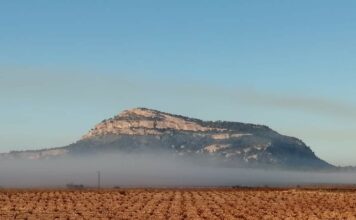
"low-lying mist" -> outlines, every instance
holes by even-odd
[[[160,154],[156,155],[146,154],[137,155],[133,154],[117,155],[108,154],[83,157],[72,157],[42,160],[4,160],[0,161],[0,187],[9,188],[52,187],[64,187],[68,184],[81,184],[87,187],[97,187],[97,171],[101,172],[101,187],[201,187],[224,186],[284,186],[310,184],[352,184],[356,183],[356,173],[303,172],[272,170],[218,167],[208,163],[198,163],[177,157]]]

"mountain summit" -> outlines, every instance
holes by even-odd
[[[126,153],[130,154],[151,153],[166,153],[187,158],[197,158],[212,161],[219,165],[226,166],[249,167],[270,167],[288,169],[324,169],[333,168],[333,166],[320,159],[299,139],[282,135],[274,131],[266,126],[234,122],[218,121],[205,121],[145,108],[134,108],[123,112],[112,118],[105,120],[98,124],[86,134],[76,143],[63,147],[43,150],[10,152],[1,156],[5,158],[22,158],[37,159],[73,155],[77,156],[101,153]]]
[[[137,108],[133,109],[124,111],[113,118],[104,121],[99,124],[86,135],[82,139],[87,139],[99,136],[112,135],[161,135],[167,132],[175,130],[175,131],[190,132],[204,132],[218,130],[214,128],[205,126],[198,120],[176,115],[166,113],[155,110],[143,108]]]

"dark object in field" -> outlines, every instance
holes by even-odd
[[[84,185],[82,184],[68,184],[67,183],[66,188],[71,189],[84,189]]]

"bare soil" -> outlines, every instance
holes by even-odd
[[[356,219],[356,190],[349,189],[345,190],[333,189],[252,189],[238,188],[240,189],[126,189],[104,190],[0,190],[0,220],[14,219],[122,219],[240,219]]]

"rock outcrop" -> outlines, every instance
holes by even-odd
[[[266,126],[234,122],[216,121],[204,121],[145,108],[136,108],[130,110],[126,110],[114,117],[103,121],[97,125],[77,142],[66,147],[37,151],[15,152],[1,156],[8,158],[20,158],[37,159],[71,155],[79,156],[89,154],[104,153],[168,153],[189,158],[200,158],[213,161],[217,164],[225,166],[262,167],[272,167],[294,169],[324,169],[333,168],[333,166],[318,158],[301,140],[279,134]]]
[[[176,116],[170,114],[164,113],[154,110],[142,108],[134,108],[136,109],[127,110],[121,113],[117,116],[109,120],[105,120],[99,124],[87,134],[82,139],[89,139],[93,137],[108,135],[162,135],[165,131],[170,130],[182,131],[187,132],[196,132],[219,131],[223,131],[224,129],[213,128],[204,126],[194,121],[192,121],[187,118]]]

